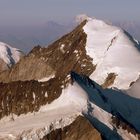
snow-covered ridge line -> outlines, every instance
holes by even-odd
[[[6,138],[11,140],[19,138],[25,139],[38,140],[52,131],[56,129],[65,127],[65,126],[69,125],[80,115],[81,115],[81,104],[75,100],[75,96],[76,97],[72,92],[79,91],[81,91],[81,90],[74,86],[71,91],[71,85],[70,88],[64,89],[60,97],[52,102],[51,104],[47,104],[41,107],[39,111],[34,113],[29,113],[25,115],[15,116],[17,115],[12,114],[11,116],[5,117],[0,120],[0,138]],[[77,96],[79,92],[76,93]]]
[[[83,27],[84,31],[87,35],[86,50],[88,55],[92,58],[93,58],[93,64],[97,66],[95,71],[91,74],[90,78],[91,78],[101,85],[102,84],[103,84],[109,73],[115,73],[117,76],[112,87],[115,87],[121,89],[128,89],[131,83],[137,80],[140,74],[140,53],[138,49],[138,43],[130,37],[130,35],[118,27],[110,25],[101,20],[87,18],[87,22],[85,26]]]
[[[19,49],[15,48],[13,48],[7,44],[2,42],[0,42],[0,59],[1,59],[10,67],[14,64],[16,64],[20,59],[23,55],[23,54]]]
[[[57,116],[54,120],[54,116],[52,120],[49,120],[49,117],[51,118],[51,116],[50,116],[48,117],[46,113],[49,113],[47,112],[45,113],[36,114],[32,115],[34,114],[21,115],[20,117],[17,117],[17,119],[9,121],[10,122],[6,122],[3,124],[1,124],[2,126],[5,125],[8,127],[3,127],[4,130],[0,131],[0,138],[2,138],[6,139],[6,138],[10,140],[15,140],[19,139],[26,140],[30,139],[33,140],[39,140],[41,139],[52,131],[57,129],[62,128],[62,129],[66,126],[70,125],[76,118],[79,115],[73,114],[72,114],[68,116],[67,115],[62,117],[57,118]],[[23,124],[21,123],[22,121],[23,123]],[[22,125],[24,126],[19,126]]]

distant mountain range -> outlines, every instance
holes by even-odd
[[[68,25],[59,24],[59,23],[52,21],[48,21],[46,24],[37,26],[33,26],[17,27],[0,28],[0,40],[3,42],[5,42],[11,45],[11,46],[15,46],[17,48],[21,49],[25,52],[29,52],[33,47],[39,45],[46,46],[59,38],[70,31],[75,27],[74,23],[72,23]]]

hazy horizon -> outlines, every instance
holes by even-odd
[[[92,17],[94,17],[115,23],[120,23],[116,25],[120,25],[125,22],[127,26],[126,29],[136,36],[136,38],[140,40],[140,32],[135,29],[131,29],[134,27],[129,27],[129,24],[133,23],[135,24],[131,26],[136,26],[140,27],[139,9],[140,1],[138,0],[133,1],[131,0],[120,0],[116,1],[110,0],[106,1],[102,0],[89,0],[85,1],[79,0],[73,0],[69,1],[63,0],[40,0],[42,1],[34,0],[26,0],[22,1],[16,0],[8,1],[10,0],[0,0],[0,41],[3,41],[15,47],[17,47],[27,52],[35,45],[41,44],[42,45],[46,45],[66,33],[70,30],[76,16],[80,14],[86,14]],[[50,21],[54,21],[54,23],[58,24],[54,29],[52,28],[48,29],[47,24]],[[64,23],[64,26],[59,25],[59,23],[63,25]],[[121,26],[125,28],[124,25]],[[50,36],[47,34],[51,34]],[[134,32],[137,31],[137,33]],[[55,32],[56,29],[56,34]]]
[[[140,22],[139,8],[140,2],[139,0],[131,1],[133,0],[120,0],[114,1],[110,0],[106,1],[102,0],[87,0],[89,1],[73,0],[69,1],[63,0],[40,0],[42,1],[34,0],[26,0],[22,1],[16,0],[8,1],[10,0],[0,0],[0,17],[1,21],[0,26],[9,26],[14,25],[18,26],[23,25],[36,25],[47,22],[48,20],[52,20],[62,22],[70,22],[68,21],[76,16],[76,15],[84,13],[90,16],[94,16],[98,18],[114,21],[133,21]]]

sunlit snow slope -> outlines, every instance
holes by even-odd
[[[94,80],[99,84],[103,84],[109,73],[114,73],[116,74],[116,78],[112,87],[116,87],[120,89],[128,89],[131,83],[132,82],[136,81],[139,77],[140,71],[140,53],[138,49],[138,45],[139,45],[128,33],[117,27],[108,24],[103,21],[95,19],[87,18],[87,22],[83,29],[87,35],[86,50],[88,55],[92,58],[93,58],[93,64],[97,65],[96,70],[91,74],[90,78]]]

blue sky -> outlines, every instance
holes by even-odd
[[[103,19],[114,21],[136,21],[140,22],[140,0],[0,0],[0,26],[6,25],[9,26],[14,25],[18,25],[39,24],[47,22],[49,20],[53,20],[63,22],[68,22],[75,16],[79,14],[85,13],[91,16],[92,16]]]

